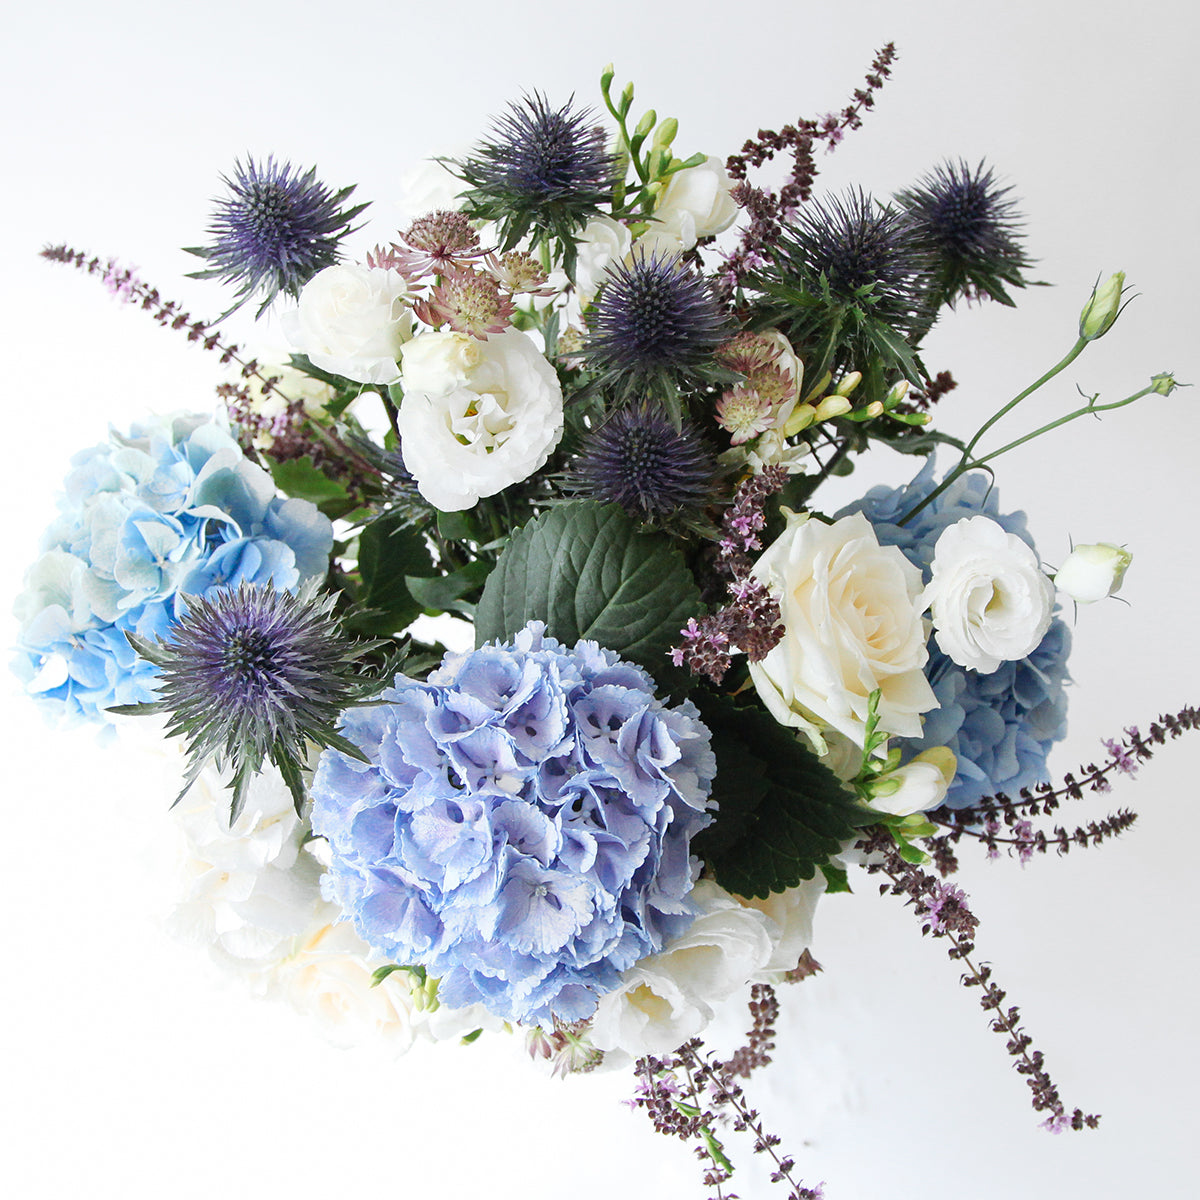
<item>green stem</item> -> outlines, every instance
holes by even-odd
[[[1080,337],[1068,354],[1032,384],[1004,405],[983,424],[964,448],[960,461],[953,470],[934,490],[899,519],[898,524],[903,525],[930,503],[964,473],[979,464],[971,456],[975,447],[986,432],[1024,400],[1060,373],[1076,359],[1088,345],[1088,339]]]

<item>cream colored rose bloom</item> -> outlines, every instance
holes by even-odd
[[[923,672],[927,654],[925,630],[918,601],[922,583],[920,573],[896,547],[881,547],[867,518],[857,513],[829,524],[784,509],[789,522],[784,532],[760,557],[753,572],[779,601],[785,633],[781,642],[761,661],[750,664],[751,677],[767,709],[782,723],[802,729],[820,754],[826,750],[823,731],[832,728],[862,746],[871,692],[880,690],[879,730],[908,738],[921,735],[921,714],[937,706],[936,698]]]
[[[402,344],[412,335],[412,318],[407,285],[398,272],[352,264],[328,267],[312,278],[300,293],[297,309],[281,314],[281,325],[290,342],[319,368],[361,383],[389,385],[399,377],[398,360]]]
[[[1037,555],[1018,535],[1010,534],[988,516],[963,518],[942,532],[935,545],[930,584],[925,588],[920,604],[930,609],[938,647],[956,664],[986,675],[996,671],[1003,662],[1026,658],[1041,643],[1053,616],[1054,585],[1041,569]]]
[[[543,466],[563,434],[563,396],[556,373],[531,340],[522,333],[512,329],[477,340],[465,334],[428,332],[417,337],[404,348],[402,382],[404,393],[398,419],[404,460],[422,495],[441,511],[461,511],[531,475]]]

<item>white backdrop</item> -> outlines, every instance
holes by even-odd
[[[759,128],[840,108],[882,43],[894,39],[901,57],[866,126],[820,162],[822,184],[891,193],[947,156],[987,157],[1021,195],[1037,276],[1056,285],[1024,293],[1019,310],[966,309],[931,337],[926,361],[962,382],[938,414],[946,429],[963,434],[1070,347],[1077,313],[1095,277],[1123,267],[1140,295],[1114,331],[1030,406],[1057,415],[1082,387],[1116,399],[1164,368],[1198,382],[1195,18],[1173,3],[1023,0],[985,7],[938,0],[710,4],[616,0],[587,12],[522,3],[434,5],[213,0],[203,5],[52,3],[5,18],[0,316],[6,416],[2,595],[14,595],[71,454],[148,410],[211,406],[217,361],[107,298],[96,282],[36,259],[40,245],[57,239],[121,258],[202,317],[223,307],[217,286],[179,278],[197,264],[176,247],[200,242],[218,175],[243,153],[287,157],[376,202],[355,249],[390,236],[401,174],[421,156],[463,146],[522,89],[594,104],[602,64],[637,82],[640,104],[680,118],[679,150],[727,154]],[[620,1105],[624,1076],[546,1082],[501,1043],[414,1053],[403,1060],[330,1048],[289,1011],[253,1001],[161,931],[164,891],[154,854],[169,798],[153,764],[47,731],[10,682],[5,691],[6,963],[0,996],[10,1148],[0,1160],[0,1185],[20,1197],[353,1196],[395,1192],[458,1197],[702,1197],[697,1164]],[[1022,869],[966,853],[961,879],[983,921],[977,942],[1022,1012],[1068,1102],[1105,1114],[1099,1132],[1053,1138],[1037,1129],[1024,1086],[944,952],[869,884],[822,905],[815,949],[826,973],[786,993],[777,1064],[751,1087],[768,1123],[832,1200],[971,1200],[1194,1196],[1195,1034],[1194,739],[1167,749],[1111,801],[1143,812],[1121,842]],[[1028,446],[1000,465],[1003,504],[1027,509],[1044,559],[1060,562],[1069,540],[1127,542],[1136,555],[1121,605],[1110,601],[1078,615],[1071,735],[1052,760],[1060,773],[1099,753],[1098,739],[1200,698],[1196,625],[1197,392],[1182,391]],[[777,1195],[754,1160],[734,1180],[743,1198]],[[1091,803],[1066,810],[1064,820],[1100,814]],[[238,336],[261,337],[240,315]]]

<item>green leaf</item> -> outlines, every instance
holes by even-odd
[[[374,987],[378,986],[392,973],[398,971],[406,971],[412,974],[421,986],[426,982],[426,969],[422,966],[390,963],[377,968],[372,974],[370,986]]]
[[[826,890],[827,894],[846,893],[851,893],[847,872],[844,868],[828,862],[820,868],[826,880]]]
[[[717,820],[693,840],[693,850],[709,865],[720,885],[741,896],[762,898],[795,886],[827,866],[842,844],[875,818],[859,806],[855,797],[796,735],[758,707],[741,707],[726,698],[697,694],[693,695],[712,734],[718,769],[712,794],[718,803]]]
[[[353,622],[354,630],[365,633],[386,634],[404,628],[420,615],[424,607],[410,592],[406,581],[409,576],[432,576],[434,567],[427,545],[419,533],[404,525],[402,518],[392,513],[373,521],[360,534],[358,565],[362,583],[359,601],[362,608],[373,611],[360,613]]]
[[[478,1028],[467,1034],[461,1038],[460,1044],[467,1045],[474,1043],[483,1033],[483,1028]]]
[[[586,637],[653,672],[663,667],[666,650],[678,639],[681,626],[701,609],[700,595],[682,556],[665,534],[644,532],[617,506],[582,500],[560,505],[537,517],[510,538],[486,584],[476,612],[476,645],[492,640],[508,640],[531,620],[545,621],[547,633],[569,646]]]
[[[341,483],[329,477],[315,467],[311,456],[306,455],[299,458],[279,461],[266,457],[274,482],[286,496],[310,501],[324,511],[325,506],[332,505],[339,510],[337,515],[341,516],[352,503],[349,493]]]
[[[448,575],[427,577],[406,576],[405,583],[411,595],[427,610],[442,612],[453,609],[470,612],[474,606],[462,601],[462,597],[482,585],[490,572],[492,564],[484,560],[475,560]]]

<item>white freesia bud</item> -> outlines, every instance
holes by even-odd
[[[929,811],[942,803],[957,770],[957,759],[949,747],[939,746],[923,752],[907,764],[872,783],[870,806],[878,811],[900,816]]]
[[[1094,289],[1089,300],[1082,310],[1079,329],[1080,337],[1090,340],[1095,340],[1102,336],[1109,330],[1119,314],[1125,276],[1124,272],[1116,272],[1102,285]]]
[[[935,546],[931,581],[922,594],[920,605],[930,609],[938,647],[957,664],[986,675],[996,671],[1002,662],[1025,658],[1038,646],[1051,621],[1055,587],[1041,570],[1038,558],[1028,544],[985,515],[962,519],[942,532]]]
[[[1078,603],[1091,603],[1117,593],[1132,559],[1131,553],[1120,547],[1107,543],[1079,545],[1071,552],[1054,578],[1054,583],[1058,590]]]
[[[399,375],[398,361],[402,345],[411,336],[412,318],[406,281],[396,272],[352,264],[329,267],[318,273],[301,290],[297,309],[282,313],[280,325],[293,346],[307,356],[316,367],[358,382],[383,385],[394,383]]]

